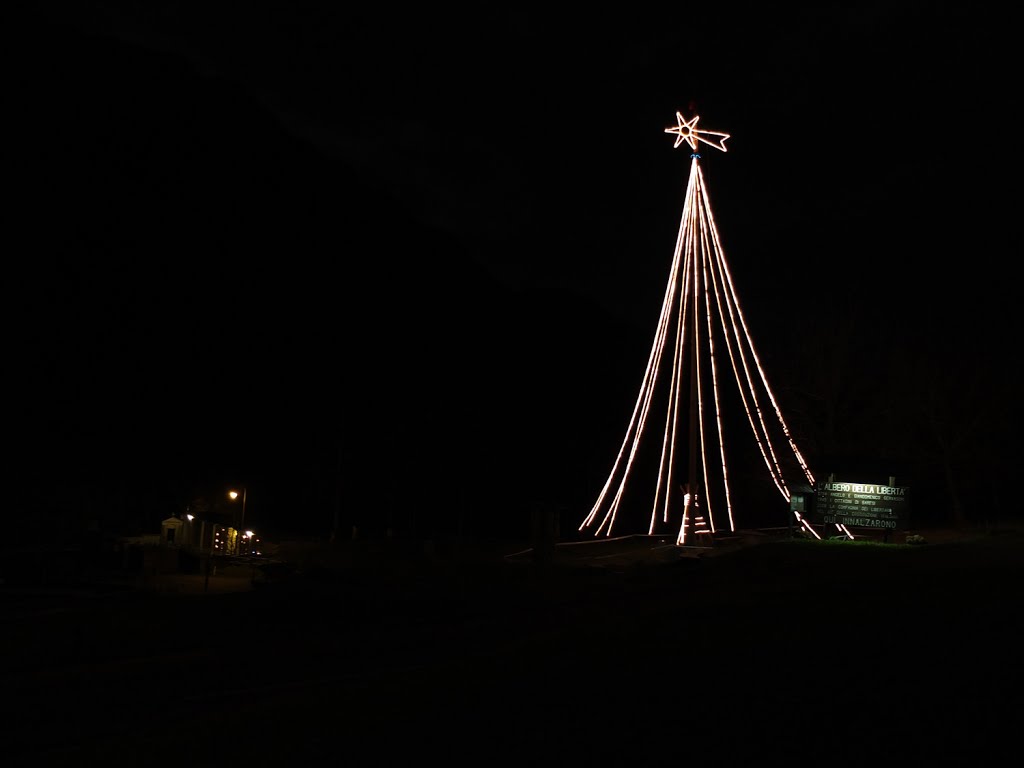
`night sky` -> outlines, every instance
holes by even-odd
[[[621,441],[646,362],[670,265],[689,168],[689,151],[663,132],[679,112],[701,115],[700,127],[730,133],[726,154],[706,149],[702,163],[726,254],[765,366],[814,468],[822,473],[841,456],[866,460],[883,483],[892,468],[920,488],[942,488],[943,467],[953,466],[973,520],[1001,503],[992,481],[1011,469],[1016,448],[1014,265],[1020,254],[1016,185],[1021,167],[1009,19],[959,3],[832,4],[799,14],[760,4],[552,15],[525,7],[450,11],[275,3],[215,10],[174,3],[47,3],[8,26],[6,280],[8,509],[17,519],[122,532],[151,531],[195,498],[246,485],[252,524],[277,536],[328,535],[334,525],[428,536],[454,532],[521,535],[538,505],[559,508],[569,530],[589,511]],[[945,492],[920,495],[937,521],[947,516]]]

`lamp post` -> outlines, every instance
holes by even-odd
[[[238,527],[240,531],[243,527],[244,529],[247,491],[247,490],[244,486],[241,492],[234,490],[229,491],[229,496],[233,501],[238,499],[241,495],[242,502],[240,523]]]
[[[237,500],[240,495],[241,497],[241,518],[237,530],[240,531],[244,529],[247,494],[247,489],[244,485],[240,493],[236,490],[230,490],[228,494],[232,501]],[[237,551],[237,542],[236,544],[236,553]]]

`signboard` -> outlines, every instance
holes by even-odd
[[[896,529],[899,518],[906,518],[909,488],[887,485],[829,481],[816,490],[816,512],[822,523],[882,529]]]

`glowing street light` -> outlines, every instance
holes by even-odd
[[[228,493],[229,498],[233,501],[237,500],[241,496],[242,503],[241,510],[241,519],[238,528],[240,529],[244,526],[245,520],[247,490],[244,486],[241,492],[234,490],[230,490]]]

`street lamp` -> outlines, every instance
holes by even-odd
[[[243,486],[241,492],[234,490],[230,490],[228,494],[229,498],[233,501],[237,500],[241,495],[241,518],[236,530],[240,531],[244,528],[247,494],[247,488]],[[235,555],[238,552],[237,533],[236,534],[236,541],[234,547]]]
[[[241,492],[234,490],[230,490],[228,494],[229,498],[233,501],[237,500],[240,495],[242,500],[241,515],[241,519],[238,528],[240,529],[244,528],[247,490],[244,486]]]

